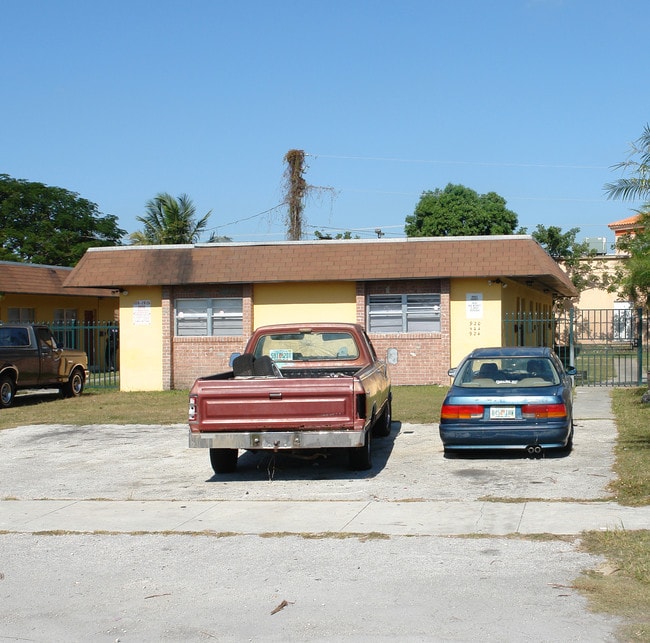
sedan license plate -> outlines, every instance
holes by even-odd
[[[511,406],[497,406],[490,408],[490,419],[515,419],[515,407]]]

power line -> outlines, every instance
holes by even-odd
[[[210,228],[206,228],[205,231],[208,232],[220,229],[221,228],[233,225],[254,219],[274,211],[286,205],[285,203],[281,203],[266,210],[262,212],[230,222],[226,223]]]
[[[582,169],[595,170],[612,169],[608,166],[599,166],[568,164],[554,164],[532,163],[510,162],[494,162],[451,160],[425,159],[404,159],[388,157],[378,157],[334,155],[306,153],[306,155],[315,158],[321,158],[347,160],[358,160],[384,162],[447,165],[471,165],[497,167],[511,167],[534,168],[559,169]]]

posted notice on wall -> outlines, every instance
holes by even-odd
[[[466,293],[466,319],[481,319],[483,316],[483,297],[482,293]]]
[[[133,326],[151,326],[151,300],[136,300],[133,305]]]

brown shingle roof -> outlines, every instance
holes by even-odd
[[[19,294],[91,296],[116,296],[109,290],[94,288],[80,288],[76,287],[70,288],[64,287],[64,283],[70,275],[72,268],[0,261],[0,292]]]
[[[529,235],[507,236],[425,238],[291,242],[263,244],[218,244],[189,246],[132,246],[109,248],[93,248],[88,250],[66,281],[66,285],[79,287],[94,286],[115,288],[140,285],[169,285],[215,283],[254,283],[316,281],[356,281],[458,277],[507,277],[524,281],[534,280],[537,286],[547,288],[563,296],[577,296],[576,291],[568,278],[553,259]]]

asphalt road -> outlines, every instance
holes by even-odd
[[[603,561],[579,551],[579,537],[549,539],[463,536],[455,537],[371,534],[361,537],[335,532],[325,534],[293,533],[176,534],[109,531],[97,533],[35,532],[23,528],[0,531],[0,640],[45,641],[333,641],[475,641],[614,641],[619,619],[589,612],[585,599],[571,585],[582,570],[597,568]],[[207,451],[187,449],[187,427],[39,426],[0,431],[0,506],[27,501],[89,501],[109,508],[113,501],[136,501],[133,506],[158,506],[151,501],[257,501],[273,513],[276,501],[297,500],[320,504],[326,513],[332,502],[355,500],[411,506],[414,518],[420,508],[442,500],[468,504],[486,498],[520,502],[524,499],[589,501],[608,497],[615,433],[606,389],[579,389],[575,446],[571,455],[532,460],[512,455],[445,459],[435,425],[394,424],[390,438],[376,441],[375,464],[370,472],[349,473],[343,456],[306,460],[243,454],[237,474],[216,478],[210,470]]]

